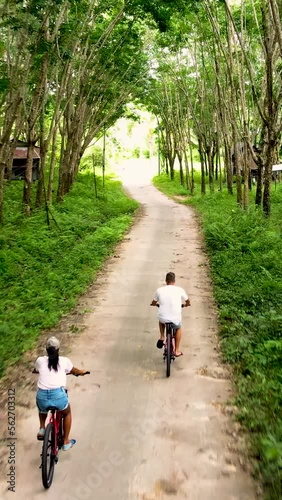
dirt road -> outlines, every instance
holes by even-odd
[[[1,476],[0,499],[121,500],[158,500],[171,498],[195,500],[255,500],[255,489],[248,473],[240,466],[242,459],[236,450],[238,438],[228,413],[223,411],[224,403],[230,395],[230,384],[225,370],[219,363],[216,340],[216,314],[213,305],[206,258],[203,251],[196,219],[190,209],[170,201],[151,186],[144,172],[141,179],[136,173],[127,181],[129,190],[144,206],[144,213],[107,265],[107,270],[80,303],[81,319],[85,331],[76,339],[69,356],[76,366],[83,366],[91,370],[91,375],[86,378],[68,380],[74,421],[71,436],[77,439],[76,447],[67,452],[61,452],[51,490],[43,491],[39,467],[41,445],[35,439],[38,426],[36,412],[33,405],[34,391],[27,391],[26,399],[32,407],[26,409],[17,425],[16,460],[16,493],[8,491],[5,477]],[[183,311],[184,338],[182,344],[183,356],[173,363],[171,377],[166,379],[161,353],[155,346],[157,338],[156,309],[149,306],[154,290],[163,283],[165,274],[170,269],[176,273],[178,284],[186,289],[193,305]]]

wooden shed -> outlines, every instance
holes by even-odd
[[[14,150],[13,156],[12,171],[11,180],[20,180],[24,179],[27,159],[28,144],[23,141],[18,141],[15,149]],[[39,176],[40,156],[40,148],[34,145],[33,150],[33,160],[32,177],[32,181],[37,181]]]

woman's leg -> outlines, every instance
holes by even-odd
[[[40,429],[45,429],[45,424],[47,416],[47,414],[45,413],[41,413],[39,410],[39,415]]]
[[[69,436],[71,428],[72,419],[70,403],[66,409],[61,411],[63,417],[63,421],[64,439],[64,444],[69,444]]]

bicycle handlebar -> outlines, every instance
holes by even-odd
[[[90,374],[90,371],[86,371],[85,373],[81,374],[77,374],[67,373],[67,375],[72,375],[77,377],[82,376],[89,374]]]
[[[76,374],[73,376],[80,377],[78,376],[83,376],[91,373],[89,372],[91,371],[87,371],[83,374]]]
[[[77,374],[67,373],[67,375],[73,375],[77,377],[82,376],[89,374],[90,374],[90,371],[86,371],[85,373],[81,374]],[[31,373],[34,374],[39,374],[39,372],[34,368]]]
[[[154,305],[157,307],[160,307],[160,305],[158,304]],[[185,306],[185,304],[182,304],[181,307],[184,308]],[[154,304],[150,304],[151,306]]]

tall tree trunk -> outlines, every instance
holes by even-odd
[[[244,182],[244,191],[243,206],[245,210],[248,208],[249,202],[249,177],[248,152],[248,147],[246,142],[244,142],[243,159]]]
[[[201,194],[206,194],[206,190],[205,173],[205,163],[204,159],[203,148],[201,139],[198,138],[198,143],[199,147],[198,149],[200,158],[201,166]]]
[[[217,155],[218,166],[219,176],[219,188],[221,192],[222,190],[222,168],[220,152],[220,148],[218,148]]]
[[[17,112],[20,107],[21,100],[20,93],[17,88],[17,95],[10,95],[6,107],[3,123],[2,129],[3,131],[0,138],[0,224],[3,224],[4,216],[4,185],[5,169],[7,166],[9,161],[10,145],[10,138],[14,123],[16,122]]]
[[[33,165],[34,143],[31,139],[29,136],[28,141],[27,157],[25,170],[24,187],[23,196],[24,210],[27,216],[31,215],[32,208],[31,207],[31,195],[32,179]]]
[[[32,180],[33,158],[33,147],[35,146],[36,140],[35,132],[37,123],[43,112],[46,96],[46,86],[48,66],[48,57],[46,54],[43,58],[41,68],[40,79],[35,89],[32,97],[30,110],[27,122],[28,126],[28,149],[23,196],[24,207],[26,215],[30,215],[31,211],[31,192]]]
[[[261,206],[262,202],[262,196],[263,178],[263,166],[262,161],[259,161],[258,166],[258,170],[257,183],[256,192],[255,203],[257,206]]]
[[[190,123],[188,121],[188,129],[187,127],[188,132],[189,150],[190,156],[191,172],[191,176],[190,191],[192,195],[194,192],[194,171],[193,152],[193,148],[192,144],[191,135]],[[187,161],[188,163],[188,160]]]
[[[51,153],[49,169],[49,176],[47,194],[47,202],[49,205],[52,204],[53,189],[54,179],[55,168],[56,156],[57,144],[56,146],[57,132],[57,127],[55,126],[53,131],[52,142]]]
[[[45,128],[44,119],[45,105],[42,108],[42,113],[40,127],[40,142],[39,140],[40,148],[40,156],[39,175],[37,187],[36,200],[36,207],[38,208],[42,206],[43,198],[43,192],[45,188],[45,181],[44,177],[45,173],[46,158],[47,150],[47,142],[45,139]]]
[[[227,189],[229,194],[233,196],[233,167],[232,163],[231,156],[230,146],[226,138],[224,136],[224,142],[225,162],[226,175]]]
[[[5,163],[1,162],[3,163],[0,163],[0,225],[4,224],[3,223],[4,217],[4,179],[5,167]]]
[[[57,196],[57,201],[59,202],[63,202],[64,190],[63,188],[65,180],[64,165],[64,161],[66,156],[65,147],[65,120],[64,118],[62,129],[60,129],[61,137],[61,147],[60,154],[59,175],[58,181]]]
[[[182,155],[178,150],[177,155],[179,163],[179,167],[180,181],[181,186],[184,186],[184,179],[183,166],[183,162]]]
[[[213,165],[214,158],[212,154],[211,146],[208,146],[207,149],[207,158],[208,168],[209,184],[210,192],[213,193],[214,191],[214,163]]]
[[[191,194],[192,192],[192,182],[190,174],[189,163],[186,148],[184,151],[185,173],[186,183],[187,192],[189,190]]]
[[[269,134],[270,136],[268,140],[267,148],[267,152],[265,164],[264,188],[263,195],[263,210],[266,216],[269,217],[271,210],[271,188],[272,172],[272,168],[274,160],[276,145],[276,141],[274,137]]]
[[[174,180],[174,169],[175,155],[174,153],[170,153],[168,158],[169,168],[170,179],[173,180]]]

